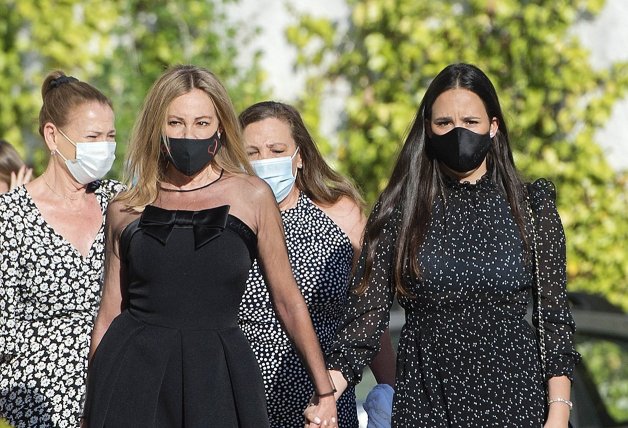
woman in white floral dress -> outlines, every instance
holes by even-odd
[[[57,71],[49,74],[42,86],[43,105],[39,116],[39,130],[51,155],[44,174],[28,183],[0,196],[0,416],[16,427],[78,427],[82,406],[90,335],[99,300],[104,258],[104,215],[109,202],[122,187],[118,182],[101,179],[111,168],[115,155],[115,137],[114,116],[110,100],[91,85]]]

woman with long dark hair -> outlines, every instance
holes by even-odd
[[[407,314],[399,345],[392,425],[396,427],[439,427],[536,426],[567,427],[570,407],[570,380],[579,357],[573,347],[574,324],[566,301],[565,238],[555,203],[555,189],[551,182],[541,179],[527,186],[517,174],[509,142],[508,131],[493,84],[479,68],[466,64],[452,64],[441,71],[429,85],[388,184],[367,223],[365,240],[350,294],[350,304],[332,351],[328,355],[328,366],[339,392],[347,385],[359,382],[362,369],[377,351],[379,337],[386,326],[390,308],[395,294]],[[535,306],[534,323],[541,334],[539,342],[524,318],[530,297],[539,293],[541,298]]]

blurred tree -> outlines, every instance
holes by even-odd
[[[105,56],[110,34],[117,18],[115,3],[107,2],[69,0],[62,3],[51,0],[33,1],[1,0],[0,5],[0,70],[0,134],[18,148],[30,163],[38,164],[42,160],[43,150],[38,150],[36,156],[34,150],[43,146],[37,133],[37,118],[41,103],[40,87],[44,77],[50,69],[59,68],[86,80],[99,71],[98,61]]]
[[[189,63],[205,67],[214,72],[227,88],[238,111],[257,101],[265,95],[262,85],[263,75],[258,63],[259,53],[255,54],[249,67],[241,67],[235,62],[240,44],[245,43],[257,34],[257,29],[243,23],[230,21],[225,6],[238,0],[187,0],[183,1],[157,0],[153,1],[137,0],[120,1],[119,18],[113,34],[117,42],[114,52],[102,62],[103,70],[98,80],[103,80],[101,87],[108,88],[117,109],[123,113],[116,123],[121,131],[120,142],[125,142],[145,95],[155,79],[171,64]],[[122,156],[118,156],[119,163],[123,161]]]
[[[239,67],[235,61],[238,45],[255,36],[257,30],[248,25],[228,19],[225,8],[238,0],[185,0],[174,2],[166,0],[131,0],[107,2],[92,0],[0,0],[1,15],[0,30],[0,135],[18,146],[30,162],[41,169],[45,155],[37,132],[37,117],[41,104],[40,85],[48,71],[57,68],[95,85],[113,100],[116,113],[118,156],[112,175],[119,176],[126,142],[137,112],[150,85],[170,64],[191,63],[209,68],[225,83],[237,108],[242,108],[263,96],[262,81],[263,77],[255,54],[247,67]]]
[[[411,0],[348,0],[351,10],[349,22],[336,22],[305,15],[286,34],[298,51],[297,67],[309,74],[305,95],[300,106],[312,129],[319,125],[321,111],[318,97],[334,82],[346,82],[350,89],[340,121],[339,138],[335,143],[318,136],[327,153],[336,159],[340,169],[355,179],[365,192],[368,201],[373,202],[386,183],[394,160],[426,88],[432,78],[449,63],[466,62],[476,64],[487,73],[496,86],[510,129],[518,168],[530,179],[543,176],[554,181],[558,189],[558,203],[568,238],[568,275],[571,289],[602,293],[628,310],[628,253],[625,248],[628,241],[628,180],[625,172],[614,173],[594,139],[594,134],[607,120],[615,102],[624,96],[628,87],[628,63],[619,63],[601,70],[591,66],[588,54],[572,31],[573,24],[579,19],[591,19],[603,6],[604,0],[482,0],[423,2]]]

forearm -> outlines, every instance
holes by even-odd
[[[92,358],[103,337],[116,314],[109,313],[101,306],[95,321],[94,326],[91,337],[89,355],[89,362]]]
[[[99,318],[97,317],[94,327],[92,331],[90,344],[89,355],[88,359],[91,360],[99,344],[106,331],[107,327],[104,327],[102,322],[99,322]]]
[[[376,380],[380,384],[387,384],[394,388],[396,372],[396,356],[392,344],[389,328],[386,328],[380,339],[380,350],[372,361],[370,365],[371,370]]]
[[[548,380],[548,399],[549,411],[547,420],[547,424],[551,426],[557,426],[566,427],[569,419],[570,410],[570,406],[563,401],[553,401],[559,399],[570,401],[571,381],[565,376],[560,376],[558,377],[553,377]]]
[[[335,398],[337,401],[340,397],[348,387],[348,383],[340,371],[331,369],[333,370],[329,370],[329,374],[336,388]]]

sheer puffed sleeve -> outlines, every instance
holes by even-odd
[[[369,364],[376,355],[380,347],[380,337],[389,324],[389,311],[394,299],[393,270],[396,237],[400,214],[397,209],[393,214],[381,232],[366,290],[362,293],[355,292],[365,275],[366,253],[365,249],[368,242],[365,240],[352,281],[348,297],[345,313],[337,332],[337,337],[327,357],[328,368],[339,370],[350,384],[356,384],[360,382],[364,367]]]
[[[546,353],[546,378],[558,376],[566,376],[572,379],[575,366],[580,358],[574,347],[573,338],[575,326],[569,307],[566,294],[566,251],[564,230],[556,206],[556,191],[554,185],[549,181],[542,178],[529,185],[532,209],[535,217],[536,243],[540,287],[541,291],[541,322],[543,322]],[[533,318],[534,324],[538,329],[539,323],[538,305],[535,304]]]

